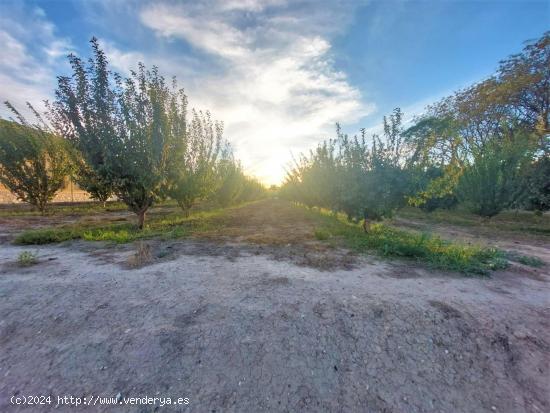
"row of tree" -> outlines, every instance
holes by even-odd
[[[346,213],[350,219],[360,219],[366,215],[375,219],[391,216],[400,207],[410,204],[430,210],[440,207],[447,208],[460,203],[479,215],[490,217],[507,208],[521,208],[540,211],[550,210],[550,33],[546,33],[538,40],[527,45],[520,54],[514,55],[501,62],[497,72],[489,78],[463,90],[428,107],[425,113],[405,129],[401,111],[397,109],[383,120],[383,136],[374,135],[368,140],[363,129],[360,135],[351,137],[342,133],[338,124],[335,139],[326,140],[313,150],[296,160],[288,172],[286,181],[281,190],[283,196],[310,206],[318,206]]]
[[[156,201],[171,198],[187,213],[197,200],[211,198],[225,206],[234,202],[254,199],[264,194],[265,189],[258,181],[245,175],[240,165],[234,158],[230,145],[223,139],[223,123],[212,120],[210,113],[192,110],[189,121],[187,96],[178,87],[175,77],[169,85],[156,67],[149,71],[141,64],[127,79],[109,71],[107,58],[94,37],[91,41],[94,56],[86,62],[74,55],[69,56],[73,76],[59,76],[55,102],[47,102],[47,122],[29,105],[38,120],[32,124],[7,102],[19,122],[3,120],[0,124],[0,181],[20,198],[43,210],[58,190],[62,188],[66,177],[73,176],[79,186],[89,192],[92,198],[104,202],[114,195],[128,206],[138,217],[138,226],[142,229],[147,211]]]

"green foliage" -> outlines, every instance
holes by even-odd
[[[191,123],[182,140],[178,141],[169,171],[170,177],[167,190],[167,194],[174,199],[186,214],[197,200],[208,196],[216,186],[216,164],[221,152],[222,144],[223,124],[216,122],[212,122],[210,113],[194,112]]]
[[[330,238],[331,234],[327,231],[323,229],[319,229],[319,228],[314,231],[314,235],[317,240],[326,240]]]
[[[510,261],[514,261],[531,267],[539,268],[545,265],[544,261],[537,257],[523,255],[513,251],[507,251],[506,256]]]
[[[168,184],[168,168],[172,165],[171,156],[176,156],[185,136],[187,99],[182,89],[178,89],[175,80],[169,88],[156,67],[149,71],[140,63],[137,72],[132,72],[130,77],[125,79],[109,71],[107,58],[94,37],[91,42],[94,55],[87,66],[78,56],[70,55],[69,59],[73,72],[71,77],[59,76],[56,100],[50,107],[51,122],[60,133],[73,142],[82,155],[84,164],[92,170],[92,181],[112,186],[114,192],[138,217],[138,226],[142,229],[146,211],[153,203],[164,196],[164,190]]]
[[[119,243],[124,243],[156,237],[167,239],[183,238],[196,233],[209,230],[212,226],[213,219],[221,215],[226,211],[218,209],[209,211],[201,211],[193,213],[186,217],[174,214],[151,219],[147,226],[142,229],[137,228],[129,223],[123,223],[107,224],[98,222],[24,231],[15,238],[14,243],[20,245],[37,245],[55,243],[76,239],[81,239],[89,241],[101,241]]]
[[[492,217],[504,209],[520,204],[525,194],[526,189],[523,183],[523,172],[532,158],[532,154],[529,147],[529,138],[524,135],[512,135],[506,139],[499,142],[489,141],[479,150],[474,151],[472,161],[467,164],[461,177],[457,190],[458,197],[463,202],[476,214],[487,217]]]
[[[537,159],[548,157],[549,111],[548,86],[550,82],[550,31],[537,40],[527,45],[521,53],[513,55],[502,61],[496,73],[488,79],[461,90],[433,105],[404,134],[406,142],[411,146],[412,154],[408,161],[413,167],[414,195],[409,198],[411,205],[419,206],[433,204],[432,200],[451,198],[457,195],[481,216],[491,216],[508,207],[517,207],[522,204],[534,209],[541,208],[547,203],[545,193],[547,179],[544,175],[544,164],[540,163],[540,169],[527,166],[529,162],[537,164]],[[431,168],[437,168],[444,172],[439,176],[427,180],[423,174]],[[509,136],[517,136],[511,144]]]
[[[14,243],[20,245],[39,245],[62,242],[74,239],[82,238],[82,233],[79,229],[73,228],[45,228],[47,229],[28,230],[23,232],[16,237]]]
[[[100,202],[105,206],[107,201],[113,194],[114,190],[112,182],[108,179],[95,172],[84,160],[79,151],[71,150],[73,161],[75,167],[75,174],[71,177],[78,185],[81,188],[89,193],[91,198]]]
[[[74,144],[78,151],[75,162],[78,167],[77,182],[95,198],[104,201],[113,193],[138,215],[138,227],[143,229],[145,214],[152,204],[167,197],[174,199],[186,214],[196,201],[207,197],[218,188],[222,206],[234,202],[243,190],[246,179],[232,158],[230,151],[225,156],[228,161],[220,160],[223,143],[223,124],[212,121],[210,113],[193,112],[191,123],[187,124],[187,98],[182,89],[178,89],[175,78],[169,88],[156,67],[147,71],[143,64],[138,64],[138,70],[125,79],[109,71],[107,59],[96,38],[92,39],[93,56],[88,65],[72,54],[69,59],[73,72],[73,77],[60,76],[56,93],[56,101],[49,107],[50,121],[59,132]]]
[[[44,214],[48,204],[59,190],[64,187],[66,178],[72,171],[68,147],[65,141],[39,125],[30,125],[16,112],[22,123],[13,122],[0,119],[0,182],[22,201],[30,204]],[[13,108],[7,103],[8,107]]]
[[[468,274],[487,275],[489,271],[506,267],[507,263],[502,252],[492,248],[486,248],[450,242],[428,233],[419,233],[401,230],[380,223],[372,225],[369,233],[365,234],[359,225],[350,223],[334,215],[325,215],[320,227],[316,229],[316,233],[323,234],[323,237],[329,238],[333,236],[343,238],[347,246],[359,252],[374,250],[385,256],[412,259],[427,263],[435,268],[456,271]]]
[[[524,205],[529,210],[541,211],[546,211],[550,210],[550,155],[546,155],[539,159],[529,166],[524,183],[527,188],[527,194]]]
[[[336,139],[325,141],[307,156],[302,155],[289,172],[285,183],[281,189],[281,196],[304,204],[309,207],[317,206],[337,212],[344,212],[350,220],[358,220],[363,218],[365,210],[370,219],[376,220],[391,216],[399,208],[405,204],[405,196],[409,188],[409,174],[402,162],[403,150],[401,135],[401,124],[402,114],[397,108],[389,118],[384,118],[384,138],[374,135],[369,145],[363,131],[361,138],[356,136],[351,138],[341,132],[338,125]]]
[[[217,204],[223,207],[238,203],[247,202],[260,199],[266,196],[267,192],[266,188],[257,180],[244,174],[241,166],[234,158],[230,147],[226,145],[219,160],[216,165],[215,176],[215,190],[211,193],[210,198]]]
[[[31,266],[36,264],[38,263],[37,254],[30,251],[23,251],[19,254],[18,259],[18,264],[23,267]]]

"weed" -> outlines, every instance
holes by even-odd
[[[228,209],[219,209],[215,210],[196,212],[185,218],[178,213],[173,213],[152,217],[144,229],[139,231],[131,222],[119,222],[106,224],[99,222],[82,222],[74,225],[24,231],[15,238],[14,243],[21,245],[36,245],[54,243],[75,239],[83,239],[89,241],[104,241],[118,243],[125,243],[157,237],[169,239],[183,238],[193,234],[208,231],[213,225],[213,221],[223,215]]]
[[[379,223],[372,225],[369,233],[365,234],[359,225],[347,222],[343,217],[319,211],[310,211],[310,215],[316,213],[321,224],[319,231],[341,238],[347,247],[359,252],[370,250],[378,251],[382,256],[407,258],[425,262],[431,266],[437,268],[461,272],[467,274],[476,274],[485,275],[491,270],[505,268],[507,264],[504,254],[499,250],[492,248],[486,248],[450,242],[428,233],[419,233],[401,230]]]
[[[544,261],[536,257],[523,255],[513,251],[508,251],[505,256],[511,261],[517,262],[529,266],[538,268],[545,265]]]
[[[26,245],[37,245],[61,242],[73,239],[80,238],[81,235],[77,228],[66,228],[62,227],[60,228],[51,228],[25,231],[17,236],[15,240],[15,244]]]
[[[19,254],[18,259],[18,264],[23,267],[31,266],[36,264],[38,263],[37,254],[30,251],[23,251]]]
[[[327,240],[330,238],[330,234],[328,231],[321,229],[316,229],[314,233],[316,239],[319,240]]]

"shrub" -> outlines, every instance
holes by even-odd
[[[42,213],[46,210],[47,204],[52,200],[56,193],[64,187],[66,178],[71,172],[72,168],[67,144],[63,139],[40,127],[28,124],[21,116],[22,123],[13,122],[0,119],[0,182],[22,201],[30,204]],[[5,103],[11,108],[8,102]]]
[[[35,253],[28,251],[23,251],[19,254],[18,259],[18,264],[23,267],[30,266],[34,265],[38,263],[37,255]]]

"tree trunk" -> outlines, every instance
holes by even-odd
[[[145,219],[146,209],[137,212],[138,218],[138,227],[141,231],[143,228]]]

